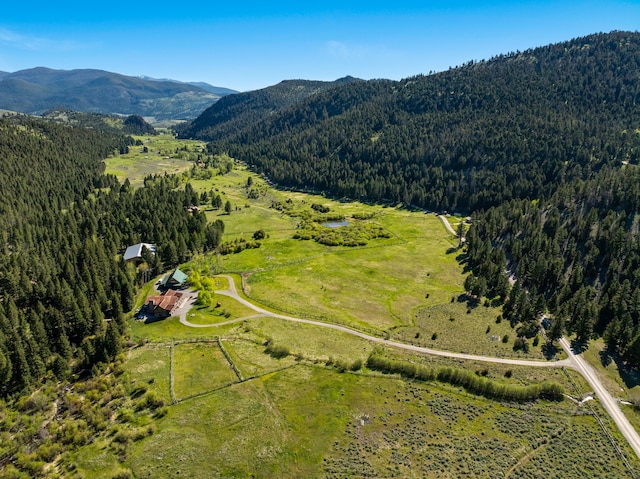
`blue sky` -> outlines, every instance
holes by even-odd
[[[0,17],[0,71],[13,71],[40,66],[59,69],[94,68],[130,75],[144,75],[188,81],[204,81],[215,85],[243,91],[266,87],[285,79],[333,80],[348,75],[365,79],[378,78],[398,79],[417,74],[443,70],[470,60],[487,59],[496,55],[571,39],[592,33],[616,30],[640,31],[640,1],[428,1],[416,2],[325,0],[318,2],[291,2],[274,0],[270,2],[185,2],[113,1],[97,4],[85,2],[11,2],[3,7]]]

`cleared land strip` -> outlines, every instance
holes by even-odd
[[[613,420],[638,457],[640,459],[640,436],[631,425],[620,409],[617,402],[602,385],[592,369],[581,356],[575,355],[566,339],[562,338],[560,342],[568,355],[567,359],[555,361],[525,360],[485,356],[443,351],[403,343],[374,336],[343,326],[335,324],[293,317],[271,312],[253,304],[239,295],[233,277],[226,275],[222,275],[229,283],[229,289],[215,291],[216,294],[224,295],[232,298],[259,314],[256,315],[207,326],[218,326],[259,316],[267,316],[341,331],[373,342],[420,353],[459,359],[533,367],[567,367],[579,372],[588,382],[594,390],[602,404]],[[181,308],[180,313],[180,322],[191,327],[205,327],[187,322],[187,314],[188,308]]]

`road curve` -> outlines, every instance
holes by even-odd
[[[605,409],[609,414],[638,457],[640,458],[640,436],[630,423],[620,408],[617,402],[603,386],[593,369],[581,355],[575,355],[569,343],[566,338],[561,338],[559,342],[574,364],[573,368],[581,374],[587,381],[593,389]]]
[[[271,312],[253,304],[240,296],[237,291],[233,278],[229,276],[223,275],[222,277],[228,280],[229,284],[229,289],[215,291],[216,294],[224,295],[233,298],[244,305],[262,315],[299,323],[308,324],[344,332],[364,339],[373,342],[411,351],[438,356],[461,359],[514,365],[540,367],[572,367],[572,362],[568,359],[557,361],[520,360],[459,353],[438,350],[407,344],[370,335],[347,327],[335,324],[312,320],[303,319]]]
[[[232,277],[227,275],[219,276],[228,280],[229,285],[228,289],[215,291],[216,294],[227,296],[232,298],[256,312],[257,314],[220,323],[209,325],[198,325],[188,322],[187,317],[188,308],[195,300],[180,310],[180,322],[191,327],[215,327],[242,321],[257,317],[272,317],[294,322],[306,324],[332,329],[353,335],[375,343],[420,353],[458,359],[532,367],[565,367],[573,369],[580,373],[587,381],[597,395],[600,401],[636,454],[640,459],[640,436],[631,425],[619,407],[617,402],[602,385],[591,366],[579,355],[575,355],[566,338],[560,339],[560,344],[568,355],[567,359],[556,361],[524,360],[476,355],[437,350],[408,344],[373,336],[341,325],[293,317],[271,312],[253,304],[239,295]]]

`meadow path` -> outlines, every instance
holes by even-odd
[[[323,327],[347,333],[373,342],[411,351],[427,354],[460,359],[525,366],[544,367],[569,367],[574,368],[573,362],[569,359],[557,361],[525,360],[484,356],[438,350],[399,342],[370,335],[348,327],[336,324],[313,320],[298,318],[268,311],[250,302],[239,295],[236,288],[234,280],[231,276],[222,275],[229,283],[229,288],[224,290],[216,290],[215,294],[225,295],[234,299],[257,312],[260,316],[266,316],[283,319],[289,321]],[[234,321],[244,320],[246,318],[242,318]],[[191,325],[192,324],[183,322],[183,324]]]

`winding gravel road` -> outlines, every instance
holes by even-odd
[[[181,323],[187,326],[201,328],[222,326],[258,317],[272,317],[336,330],[362,338],[369,341],[415,352],[444,357],[493,363],[533,367],[567,367],[579,372],[587,381],[593,389],[605,409],[609,414],[638,457],[640,459],[640,437],[621,410],[617,402],[604,387],[597,377],[592,367],[579,355],[575,354],[566,338],[561,338],[560,343],[568,355],[567,359],[555,361],[524,360],[476,355],[437,350],[403,343],[370,335],[341,325],[293,317],[271,312],[253,304],[239,295],[232,276],[222,275],[229,282],[229,288],[215,291],[216,294],[227,296],[232,298],[256,312],[256,314],[224,322],[207,325],[202,325],[190,323],[187,318],[188,311],[197,299],[197,292],[189,292],[190,296],[177,312]]]

